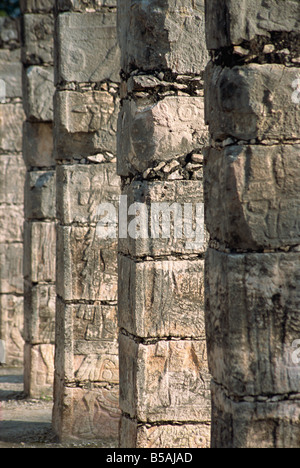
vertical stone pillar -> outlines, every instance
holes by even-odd
[[[119,0],[118,5],[118,22],[123,82],[121,86],[122,106],[119,119],[118,140],[118,172],[122,179],[123,195],[120,214],[119,297],[120,353],[120,402],[122,413],[120,447],[208,447],[210,436],[210,381],[207,368],[204,317],[204,255],[206,248],[203,217],[202,150],[207,138],[207,130],[204,124],[203,74],[207,59],[204,34],[204,1],[164,0],[149,2],[133,0]],[[128,231],[126,224],[128,208]]]
[[[213,415],[212,428],[212,447],[289,448],[300,446],[300,389],[299,354],[300,324],[300,156],[300,3],[293,1],[278,2],[274,1],[208,1],[206,3],[206,23],[207,42],[212,59],[207,69],[206,82],[206,117],[210,127],[211,145],[207,152],[205,171],[206,222],[212,240],[207,259],[206,314],[209,363],[213,379],[212,390]]]
[[[116,4],[114,0],[96,2],[57,1],[55,46],[56,62],[55,74],[56,90],[54,110],[55,118],[55,156],[57,160],[57,214],[58,218],[57,273],[56,353],[55,364],[55,402],[53,420],[54,430],[61,440],[76,438],[85,439],[97,439],[108,445],[110,440],[115,444],[118,437],[119,415],[119,377],[117,335],[117,232],[110,238],[101,237],[97,224],[105,213],[105,203],[116,209],[119,200],[120,184],[116,172],[116,133],[119,104],[119,69],[120,55],[117,43],[116,20]]]
[[[24,118],[22,103],[21,65],[19,30],[19,21],[3,16],[0,20],[0,340],[5,341],[6,358],[1,361],[11,366],[22,365],[23,361],[23,271],[23,234],[24,212],[24,190],[25,168],[22,156],[22,129]]]
[[[53,69],[53,36],[54,28],[53,1],[39,2],[28,0],[22,2],[22,30],[23,42],[22,51],[23,73],[23,95],[26,120],[23,133],[24,145],[24,158],[27,169],[25,188],[24,264],[25,305],[24,309],[25,327],[24,391],[28,396],[36,398],[53,395],[55,322],[55,247],[56,243],[55,208],[55,162],[53,156],[53,144],[52,131],[54,86]]]

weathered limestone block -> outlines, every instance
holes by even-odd
[[[264,146],[253,145],[249,146],[229,146],[221,150],[211,149],[206,156],[205,183],[206,213],[206,224],[212,238],[227,244],[230,248],[247,249],[274,248],[300,244],[300,149],[299,145],[284,145]]]
[[[135,336],[147,338],[152,337],[195,337],[205,339],[204,312],[204,260],[162,261],[155,261],[137,262],[127,257],[119,256],[119,263],[119,326]]]
[[[25,215],[27,220],[34,219],[54,219],[56,215],[56,200],[55,202],[56,186],[55,181],[56,179],[54,171],[33,171],[27,173],[25,185]]]
[[[24,390],[25,394],[32,398],[52,397],[53,393],[54,363],[54,345],[50,344],[45,344],[33,346],[27,343],[25,344],[24,355],[25,368],[24,375]]]
[[[208,354],[210,370],[215,381],[222,384],[231,395],[247,396],[292,394],[299,392],[300,384],[299,366],[294,365],[292,360],[293,344],[299,337],[300,319],[299,315],[300,297],[299,252],[260,254],[256,253],[244,254],[225,254],[209,249],[207,261],[207,302],[206,325],[208,340]]]
[[[191,1],[188,7],[185,0],[157,0],[149,2],[137,0],[121,0],[118,4],[119,41],[122,51],[122,60],[121,67],[127,72],[137,68],[144,70],[150,70],[161,69],[170,70],[175,73],[190,74],[201,74],[209,57],[204,46],[205,42],[204,21],[204,0]]]
[[[53,42],[54,20],[53,15],[45,14],[26,14],[23,18],[23,33],[24,37],[23,40],[25,45],[22,49],[22,60],[24,64],[37,65],[45,63],[49,64],[53,64]]]
[[[9,294],[0,294],[0,338],[5,341],[6,355],[6,362],[13,366],[18,366],[23,365],[23,350],[24,346],[23,333],[23,325],[24,321],[23,312],[23,297]]]
[[[298,0],[285,0],[283,5],[279,0],[252,0],[252,2],[236,0],[210,0],[206,2],[206,33],[208,49],[217,49],[228,46],[241,44],[244,41],[250,41],[256,38],[256,36],[263,36],[270,37],[272,32],[296,32],[300,33],[300,6]]]
[[[114,207],[118,207],[120,188],[120,181],[116,174],[116,168],[115,164],[95,164],[91,165],[62,165],[57,167],[57,217],[60,221],[64,225],[76,222],[81,223],[95,223],[98,219],[98,206],[102,203],[113,203]]]
[[[59,436],[60,440],[80,439],[81,440],[98,439],[105,443],[118,438],[118,433],[120,417],[120,412],[118,406],[119,389],[117,385],[111,389],[107,389],[104,387],[86,389],[80,388],[68,388],[56,376],[54,390],[54,399],[55,403],[53,415],[53,425],[55,432]]]
[[[203,186],[202,181],[194,181],[181,180],[177,181],[133,181],[130,186],[125,186],[122,193],[127,197],[127,207],[121,205],[122,216],[128,211],[128,222],[127,239],[122,217],[122,234],[119,243],[120,251],[133,257],[156,256],[162,255],[204,253],[207,247],[208,239],[204,226]],[[137,206],[132,205],[135,203],[143,204]]]
[[[34,286],[25,282],[25,319],[24,334],[25,340],[33,345],[38,344],[53,344],[55,340],[55,311],[56,293],[54,285],[40,284]]]
[[[131,418],[136,418],[140,421],[158,422],[169,421],[182,421],[208,422],[210,418],[210,380],[206,363],[206,350],[205,341],[161,341],[155,344],[140,344],[121,334],[119,339],[120,351],[120,406],[123,412],[129,414]]]
[[[166,161],[187,155],[194,150],[201,151],[206,141],[207,128],[204,124],[204,101],[202,97],[178,96],[180,97],[170,96],[151,105],[128,100],[124,101],[119,117],[118,152],[118,174],[122,176],[143,172],[148,168],[162,161]]]
[[[63,80],[69,82],[100,82],[104,80],[109,80],[115,82],[119,82],[120,56],[116,33],[116,14],[106,13],[64,13],[59,15],[57,22],[57,65],[55,81],[58,83]],[[98,51],[96,57],[94,50]]]
[[[109,306],[96,303],[93,305],[84,304],[78,305],[67,305],[58,299],[57,305],[56,342],[57,347],[61,350],[56,356],[55,366],[57,375],[66,382],[72,383],[77,382],[83,384],[88,382],[118,384],[119,376],[117,334],[117,313],[116,306]]]
[[[82,299],[87,300],[116,301],[117,295],[117,239],[102,239],[97,236],[96,228],[78,227],[66,227],[58,226],[57,231],[57,262],[58,276],[60,280],[57,284],[57,292],[59,296],[65,300],[78,300]]]
[[[18,22],[14,19],[7,16],[5,16],[0,18],[0,42],[2,47],[5,48],[9,47],[11,48],[15,48],[19,46],[19,27]]]
[[[299,397],[296,399],[278,401],[270,399],[263,402],[236,402],[226,397],[221,388],[216,385],[212,385],[212,405],[214,428],[212,436],[212,448],[298,448],[300,437],[300,414]]]
[[[203,424],[166,425],[152,426],[140,426],[137,422],[122,416],[121,423],[121,428],[120,432],[121,436],[120,447],[123,448],[148,448],[146,449],[157,448],[210,448],[210,426]]]
[[[41,12],[45,13],[49,13],[53,11],[54,5],[54,1],[52,0],[20,0],[20,4],[22,12],[37,13],[41,13]]]
[[[39,168],[55,166],[55,161],[53,155],[53,127],[52,123],[37,123],[25,122],[23,129],[23,155],[25,162],[28,167],[37,167]]]
[[[10,243],[23,241],[23,230],[24,214],[22,205],[10,205],[12,206],[4,205],[0,205],[0,243],[4,243],[8,242]]]
[[[210,64],[207,68],[206,91],[205,97],[206,101],[206,120],[209,125],[211,134],[214,140],[221,140],[231,137],[244,140],[257,139],[261,140],[268,139],[300,139],[300,106],[293,102],[292,96],[294,91],[293,84],[299,74],[299,68],[290,68],[277,64],[267,64],[261,65],[253,63],[242,67],[224,68]]]
[[[5,91],[6,98],[22,98],[22,67],[20,59],[20,49],[12,50],[8,50],[0,50],[0,79],[5,81]]]
[[[87,91],[84,93],[69,91],[63,91],[55,93],[55,125],[54,129],[55,141],[55,154],[57,159],[69,159],[75,156],[79,156],[83,157],[100,153],[109,153],[116,154],[116,136],[119,105],[117,96],[105,91]]]
[[[58,0],[58,7],[60,11],[68,11],[72,10],[79,11],[86,11],[87,7],[91,8],[92,9],[97,9],[103,7],[116,7],[117,5],[117,0]]]
[[[22,126],[24,119],[24,113],[22,103],[16,103],[12,104],[0,104],[0,153],[12,152],[16,153],[22,151]]]
[[[0,204],[13,205],[18,205],[22,206],[24,202],[24,182],[26,170],[22,156],[12,155],[0,155]],[[7,207],[7,209],[11,209],[11,207]]]
[[[24,229],[24,242],[27,247],[25,250],[24,259],[24,278],[34,283],[47,282],[55,282],[56,260],[56,227],[54,222],[25,222]]]
[[[15,244],[0,244],[0,293],[9,294],[23,294],[23,246],[20,242]]]
[[[53,95],[54,91],[53,82],[53,68],[49,67],[31,66],[24,71],[23,76],[24,104],[25,112],[28,120],[34,121],[51,122],[53,119]]]

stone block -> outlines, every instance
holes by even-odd
[[[252,145],[250,146],[229,146],[222,150],[212,149],[207,153],[205,170],[206,225],[212,238],[224,243],[234,249],[249,249],[276,248],[300,244],[300,201],[299,197],[300,189],[300,145],[282,145],[268,146]]]
[[[54,171],[35,171],[33,172],[28,172],[26,176],[25,191],[25,215],[28,220],[31,219],[41,220],[46,219],[54,219],[56,216],[56,177]]]
[[[23,294],[23,246],[20,242],[15,244],[0,244],[0,293],[7,294]]]
[[[147,256],[154,257],[163,255],[182,254],[197,254],[206,252],[208,237],[204,225],[203,185],[201,181],[181,181],[133,181],[130,186],[124,186],[122,194],[128,198],[121,201],[120,208],[119,226],[120,230],[119,250],[126,255],[133,257],[143,257]]]
[[[270,38],[272,33],[284,32],[288,32],[292,31],[300,33],[300,6],[298,0],[286,0],[284,3],[284,16],[282,12],[283,5],[277,0],[270,0],[266,1],[258,0],[254,0],[250,2],[235,0],[211,0],[206,2],[206,29],[207,45],[208,49],[217,49],[234,45],[238,45],[245,41],[251,41],[260,37]]]
[[[47,397],[48,398],[53,396],[54,365],[54,356],[55,348],[53,344],[44,344],[33,346],[27,343],[26,342],[24,352],[25,356],[24,360],[25,364],[24,373],[24,392],[29,397],[38,399]]]
[[[17,366],[19,367],[23,365],[23,351],[24,346],[23,331],[24,320],[23,307],[23,297],[9,294],[0,294],[0,338],[5,341],[6,355],[6,365],[11,366]]]
[[[24,70],[23,77],[24,107],[27,119],[34,122],[51,122],[53,119],[53,101],[54,87],[53,68],[51,67],[32,66]]]
[[[99,302],[92,305],[87,304],[73,305],[64,304],[61,300],[57,300],[56,345],[59,351],[56,356],[55,366],[57,375],[65,382],[83,384],[87,382],[118,384],[119,380],[118,351],[117,338],[117,313],[116,306],[103,305]]]
[[[0,204],[13,205],[23,205],[24,201],[24,187],[26,170],[22,156],[14,155],[0,155]],[[13,207],[7,207],[8,210]]]
[[[18,47],[20,38],[19,37],[19,27],[20,25],[18,20],[14,18],[11,18],[7,16],[2,16],[0,19],[0,41],[3,45],[4,46],[9,46],[13,48]]]
[[[18,49],[10,51],[10,50],[5,49],[0,51],[0,79],[5,82],[5,94],[6,98],[22,98],[22,67],[20,59],[20,50]]]
[[[97,236],[96,228],[76,227],[64,227],[58,226],[57,231],[57,270],[58,274],[57,287],[57,292],[59,296],[65,300],[85,300],[116,301],[117,297],[117,239],[102,239]]]
[[[54,16],[47,14],[25,14],[23,18],[23,23],[24,45],[22,48],[22,62],[26,65],[30,65],[53,64],[53,50]]]
[[[16,103],[12,104],[0,104],[0,153],[13,152],[22,152],[22,128],[23,122],[25,118],[22,103]]]
[[[57,218],[64,224],[70,224],[75,222],[88,224],[97,222],[98,218],[98,206],[102,203],[112,203],[117,209],[119,201],[120,185],[120,180],[116,173],[116,168],[115,164],[97,164],[92,165],[62,165],[57,167]],[[77,190],[80,186],[80,191]]]
[[[23,129],[23,155],[25,163],[28,167],[35,167],[39,168],[55,166],[55,161],[53,157],[53,142],[52,123],[40,123],[25,122]]]
[[[74,82],[99,82],[109,80],[115,82],[119,82],[120,60],[120,54],[117,39],[116,16],[116,12],[111,12],[99,13],[91,12],[89,13],[64,13],[59,15],[57,21],[57,45],[58,43],[57,55],[56,84],[61,81]],[[96,57],[94,51],[97,50]]]
[[[165,425],[153,426],[141,425],[136,421],[131,420],[125,417],[122,417],[121,422],[120,435],[121,433],[120,447],[127,449],[132,448],[155,449],[162,448],[166,449],[170,448],[175,449],[181,448],[183,449],[194,448],[210,448],[210,426],[203,424]]]
[[[92,388],[88,389],[78,388],[69,388],[64,386],[63,382],[57,378],[55,379],[54,394],[53,428],[61,441],[78,439],[83,440],[97,439],[107,443],[108,442],[113,443],[116,447],[118,438],[120,415],[120,411],[118,407],[119,388],[116,386],[111,389],[101,388]]]
[[[141,422],[162,422],[166,421],[189,422],[193,421],[204,423],[210,421],[210,380],[207,368],[205,341],[160,341],[155,344],[140,344],[121,334],[119,342],[120,350],[120,406],[122,411]]]
[[[206,120],[209,125],[211,134],[214,140],[223,140],[232,137],[243,140],[257,139],[262,140],[300,139],[300,106],[292,100],[295,89],[293,85],[299,74],[299,69],[276,64],[267,64],[261,65],[253,63],[242,67],[224,68],[210,64],[206,71],[206,90],[205,94],[206,104]]]
[[[221,383],[231,395],[244,396],[261,396],[290,394],[299,392],[300,378],[299,367],[293,363],[293,342],[299,338],[300,319],[299,315],[300,297],[299,252],[260,254],[253,253],[245,254],[225,254],[209,249],[207,260],[206,287],[206,325],[209,365],[211,373],[215,381]]]
[[[36,345],[37,344],[54,344],[55,340],[55,311],[56,293],[54,285],[42,284],[34,286],[30,283],[25,282],[24,313],[25,320],[24,335],[26,342]]]
[[[10,205],[12,206],[4,205],[6,206],[0,205],[0,243],[4,243],[9,242],[9,243],[22,242],[23,240],[23,230],[24,214],[22,205]]]
[[[131,174],[142,173],[148,168],[153,166],[162,161],[167,161],[187,155],[194,150],[200,152],[207,140],[207,128],[204,124],[204,102],[203,97],[170,96],[150,105],[129,100],[125,100],[119,117],[118,154],[118,174],[124,176]]]
[[[213,384],[212,391],[212,409],[213,413],[212,436],[212,448],[281,448],[298,448],[300,435],[300,413],[299,400],[295,399],[278,401],[270,399],[263,402],[239,402],[227,397],[219,386]]]
[[[204,69],[208,59],[207,51],[203,45],[205,41],[204,6],[204,0],[197,0],[188,4],[183,0],[157,0],[150,2],[142,2],[138,0],[118,0],[118,18],[119,40],[122,49],[122,61],[121,66],[124,71],[130,72],[134,69],[140,69],[145,71],[162,70],[170,71],[181,74],[200,74]]]
[[[56,229],[55,222],[25,222],[24,229],[24,243],[27,247],[24,256],[24,275],[25,279],[34,283],[45,282],[55,282],[56,274]]]
[[[62,91],[55,94],[55,125],[54,130],[55,140],[55,153],[56,159],[72,159],[73,156],[79,156],[83,157],[100,153],[109,153],[116,154],[116,140],[117,124],[119,105],[118,97],[105,91],[87,91],[84,93],[69,91]]]
[[[190,337],[205,339],[204,310],[204,260],[149,261],[143,262],[136,262],[127,257],[119,256],[119,326],[133,335],[144,338],[157,337],[166,337],[170,336],[183,338]]]

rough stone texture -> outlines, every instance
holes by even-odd
[[[23,337],[23,264],[22,260],[23,254],[24,193],[25,168],[22,157],[22,128],[24,117],[22,106],[22,89],[19,30],[19,21],[3,16],[0,20],[0,146],[0,340],[5,341],[6,355],[6,364],[10,366],[20,366],[23,362],[23,348],[24,344]]]
[[[143,257],[147,256],[156,257],[177,254],[199,254],[205,252],[208,240],[204,225],[203,185],[201,181],[176,180],[172,181],[135,181],[123,188],[123,195],[127,197],[128,208],[135,203],[140,203],[145,206],[142,221],[139,225],[139,210],[132,210],[128,216],[128,233],[127,238],[121,238],[119,242],[119,248],[122,253],[136,257]],[[185,229],[184,219],[191,226],[193,233]],[[189,209],[186,205],[190,205],[193,209],[192,218],[192,225]],[[165,212],[165,221],[161,220],[160,210]],[[132,230],[137,223],[136,235]],[[173,213],[177,213],[177,222]],[[164,223],[165,232],[161,231]],[[178,204],[173,207],[173,203]],[[160,231],[157,230],[160,225]]]
[[[212,62],[207,67],[205,80],[206,118],[211,134],[210,147],[206,152],[204,176],[205,182],[206,222],[211,238],[211,248],[206,258],[206,324],[209,366],[212,376],[212,448],[291,448],[299,446],[300,435],[299,412],[300,387],[299,368],[295,354],[300,332],[299,311],[299,160],[299,104],[298,100],[300,11],[299,1],[256,0],[250,1],[223,0],[206,2],[206,34]]]
[[[100,153],[106,155],[116,155],[116,132],[117,126],[118,104],[117,89],[113,87],[113,93],[106,91],[88,91],[84,93],[71,91],[65,91],[57,92],[55,98],[56,119],[55,132],[55,150],[56,158],[61,159],[70,159],[71,155],[84,157]],[[106,84],[103,88],[107,88]]]
[[[128,448],[133,448],[140,446],[150,449],[169,448],[181,448],[185,449],[192,448],[210,448],[210,425],[200,424],[170,425],[150,426],[138,426],[137,422],[124,417],[121,419],[121,436],[122,434],[121,446]]]
[[[54,361],[54,346],[51,344],[42,344],[34,346],[30,343],[25,343],[24,358],[24,392],[32,398],[48,398],[53,396]]]
[[[24,73],[24,82],[23,86],[24,92],[24,107],[27,118],[29,121],[38,122],[40,121],[45,122],[51,122],[53,118],[53,69],[50,67],[30,66]]]
[[[239,146],[237,145],[218,150],[212,148],[207,155],[207,160],[205,176],[206,224],[212,237],[232,248],[246,249],[273,248],[300,244],[300,229],[299,225],[300,209],[299,193],[300,189],[300,163],[299,159],[300,145],[275,145],[266,147],[259,145]]]
[[[53,131],[51,123],[46,123],[40,122],[38,123],[24,122],[23,133],[24,138],[23,143],[23,155],[25,162],[28,167],[35,167],[39,168],[55,166],[53,155]]]
[[[117,446],[120,416],[119,401],[119,367],[117,333],[117,231],[112,239],[99,234],[105,210],[101,209],[101,204],[112,204],[117,211],[120,189],[120,183],[116,173],[116,138],[119,101],[119,49],[117,44],[116,11],[109,2],[97,1],[87,2],[62,0],[57,3],[55,42],[55,73],[56,91],[54,101],[54,152],[57,163],[56,178],[57,206],[57,295],[56,318],[55,394],[53,418],[53,428],[60,440],[79,439],[96,439]]]
[[[204,125],[204,103],[202,97],[182,96],[178,97],[170,96],[152,105],[131,101],[125,102],[120,113],[118,157],[118,173],[123,176],[142,172],[161,161],[168,161],[188,154],[196,148],[202,148],[204,143],[207,131]]]
[[[54,81],[53,67],[54,3],[47,0],[29,0],[21,2],[22,15],[22,33],[23,91],[26,120],[23,130],[24,141],[23,150],[27,171],[25,186],[25,223],[24,246],[25,309],[24,307],[26,349],[24,370],[25,392],[29,397],[41,397],[53,394],[54,364],[56,255],[56,200],[55,163],[53,155],[53,136],[52,136]]]
[[[206,64],[208,56],[205,46],[204,17],[204,0],[197,0],[191,3],[184,0],[156,0],[151,2],[136,0],[131,1],[118,1],[119,40],[122,54],[121,67],[127,72],[137,69],[148,71],[159,69],[169,70],[175,73],[184,74],[201,74]]]
[[[222,383],[231,395],[248,396],[290,394],[299,392],[300,381],[299,367],[292,364],[293,343],[299,336],[300,277],[299,272],[300,252],[260,254],[255,253],[235,255],[219,253],[210,248],[207,263],[207,306],[210,313],[206,320],[208,338],[208,350],[210,370],[216,382]]]
[[[270,399],[262,402],[236,402],[226,396],[222,390],[216,385],[212,386],[213,401],[212,416],[215,429],[212,448],[220,448],[224,447],[233,448],[299,448],[299,442],[300,432],[299,425],[299,400],[286,400],[278,401]]]
[[[137,262],[127,257],[120,256],[119,265],[119,273],[121,280],[119,290],[119,325],[130,333],[143,338],[175,336],[180,337],[186,336],[205,339],[204,310],[204,260],[185,261],[159,261]],[[186,281],[186,277],[190,277],[190,282]]]
[[[59,15],[57,29],[57,47],[56,51],[57,57],[56,82],[60,82],[62,80],[70,82],[99,82],[107,80],[114,82],[119,82],[119,65],[120,57],[116,34],[116,14],[108,12],[98,13],[64,13]],[[98,51],[97,56],[95,58],[94,50]]]
[[[161,341],[156,344],[150,345],[139,344],[122,334],[119,341],[120,351],[120,380],[122,384],[120,391],[120,405],[123,412],[143,422],[159,422],[175,420],[179,422],[191,421],[204,422],[210,422],[210,380],[206,364],[206,350],[205,341]]]
[[[300,139],[300,106],[292,101],[293,88],[292,84],[299,76],[299,68],[288,68],[279,64],[260,64],[253,63],[242,67],[224,68],[210,64],[207,69],[206,107],[206,120],[210,127],[211,134],[214,140],[224,140],[229,137],[245,140],[255,139],[264,140]]]
[[[238,45],[245,41],[257,40],[258,36],[263,36],[270,37],[273,32],[300,32],[300,8],[298,0],[286,0],[283,5],[279,0],[254,0],[250,2],[246,0],[241,2],[238,0],[211,0],[206,2],[206,33],[208,49],[218,49],[232,45]]]

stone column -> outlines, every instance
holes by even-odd
[[[212,57],[206,73],[206,117],[210,128],[211,144],[206,157],[205,187],[206,201],[206,223],[211,236],[211,245],[207,260],[206,315],[209,364],[213,379],[212,390],[213,417],[212,426],[212,447],[217,448],[290,448],[299,446],[300,434],[300,372],[299,365],[300,321],[300,136],[300,3],[295,1],[278,2],[274,0],[262,1],[210,1],[206,1],[207,43]]]
[[[22,2],[22,30],[23,42],[22,51],[23,73],[23,95],[26,120],[23,133],[24,143],[24,158],[27,169],[25,189],[24,267],[25,303],[24,311],[25,329],[24,387],[26,395],[37,398],[53,395],[55,322],[55,247],[56,243],[55,202],[55,162],[53,156],[53,144],[52,131],[54,86],[53,69],[53,35],[54,29],[53,0],[41,1],[26,0]]]
[[[24,345],[23,340],[23,246],[24,202],[24,191],[25,169],[22,156],[22,129],[24,118],[22,103],[21,65],[19,31],[19,21],[4,17],[0,21],[0,339],[5,343],[6,353],[6,360],[3,355],[0,361],[10,366],[22,366]]]
[[[56,355],[55,366],[55,402],[53,418],[53,427],[60,439],[96,439],[105,444],[112,442],[115,446],[118,436],[119,416],[119,379],[117,333],[117,231],[112,238],[100,237],[101,226],[96,227],[105,213],[100,204],[110,203],[113,209],[118,206],[120,185],[116,172],[116,133],[119,104],[119,49],[117,45],[116,20],[116,1],[80,2],[82,1],[57,1],[55,47],[56,62],[55,75],[56,91],[54,108],[55,120],[54,140],[57,163],[57,214],[58,218],[57,271]]]
[[[118,173],[122,178],[123,196],[120,208],[119,285],[120,402],[122,413],[120,445],[128,448],[175,447],[208,447],[210,436],[210,381],[207,366],[204,319],[204,255],[206,248],[203,217],[202,152],[208,134],[204,122],[203,73],[207,60],[204,33],[204,1],[164,0],[149,2],[133,0],[119,0],[118,5],[118,22],[123,82],[121,86],[122,106],[119,119],[118,140]]]

